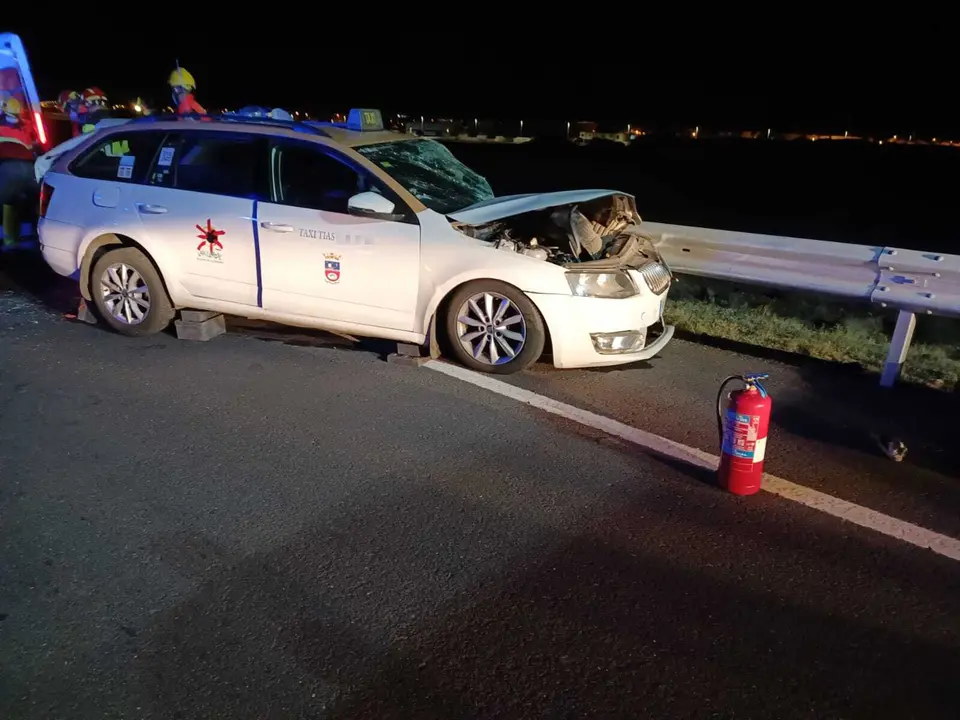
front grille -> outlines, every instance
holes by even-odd
[[[640,273],[646,283],[652,292],[656,295],[661,295],[668,289],[671,283],[672,277],[670,270],[663,263],[657,262],[650,262],[640,269]]]

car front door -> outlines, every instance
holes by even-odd
[[[163,247],[166,258],[176,269],[176,280],[193,296],[248,306],[258,306],[258,260],[254,222],[257,201],[268,198],[267,141],[261,136],[219,131],[183,131],[169,134],[159,149],[146,184],[138,186],[134,201],[143,227],[152,242]]]
[[[261,258],[263,308],[270,311],[325,319],[352,324],[413,331],[420,270],[420,228],[416,218],[402,202],[367,171],[352,163],[347,157],[321,144],[275,139],[270,149],[271,183],[274,201],[259,204],[257,217]],[[351,215],[346,204],[351,196],[369,189],[384,195],[397,205],[396,212],[404,221]]]

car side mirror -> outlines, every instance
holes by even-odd
[[[367,191],[352,196],[348,201],[348,211],[352,215],[395,221],[403,218],[403,213],[396,213],[396,205],[390,200],[377,192]]]

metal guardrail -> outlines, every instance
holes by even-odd
[[[858,245],[645,222],[642,227],[656,239],[658,249],[673,272],[781,289],[798,290],[873,303],[900,311],[881,379],[881,386],[891,387],[899,376],[912,339],[918,313],[960,318],[960,256],[881,246]]]
[[[873,302],[915,312],[960,317],[960,256],[884,247],[884,254],[878,259],[879,271],[877,285],[871,297]]]

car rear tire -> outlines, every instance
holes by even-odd
[[[138,248],[122,247],[107,252],[95,262],[91,275],[91,292],[98,314],[112,329],[121,334],[134,337],[153,335],[162,331],[168,327],[175,313],[159,275],[150,260]]]
[[[524,293],[512,286],[496,280],[480,280],[467,283],[452,295],[446,309],[445,328],[450,351],[454,359],[469,368],[480,372],[505,375],[521,371],[539,359],[544,349],[546,334],[543,320],[538,310]]]

